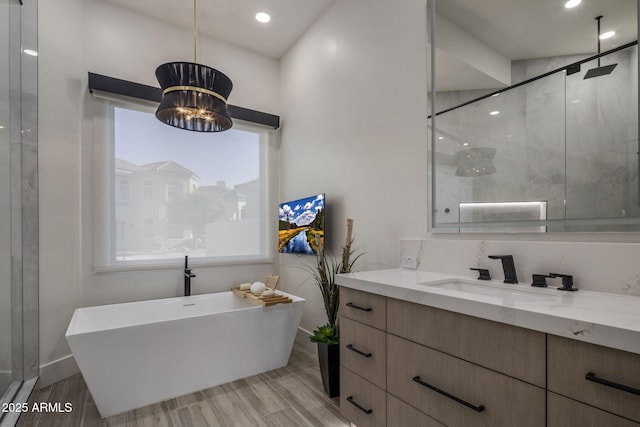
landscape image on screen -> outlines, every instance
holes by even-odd
[[[284,203],[279,205],[279,235],[278,252],[283,253],[314,254],[318,254],[318,246],[324,247],[324,211],[325,199],[324,194],[321,194]]]

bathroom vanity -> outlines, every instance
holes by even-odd
[[[588,291],[562,292],[554,288],[534,289],[527,284],[507,285],[494,281],[482,283],[466,277],[412,270],[396,269],[340,275],[337,280],[341,287],[341,411],[346,418],[358,426],[413,425],[440,426],[640,426],[640,298]]]

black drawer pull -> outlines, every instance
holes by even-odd
[[[350,396],[346,398],[347,401],[355,406],[360,410],[366,414],[370,414],[373,412],[372,409],[366,409],[357,403],[353,400],[353,396]]]
[[[589,372],[585,375],[585,379],[591,381],[623,391],[637,395],[640,395],[640,389],[635,388],[596,377],[596,376],[593,372]]]
[[[357,309],[363,311],[367,312],[371,312],[372,310],[372,308],[368,307],[365,308],[365,307],[358,306],[350,302],[346,303],[346,306]]]
[[[356,348],[351,344],[349,344],[345,347],[367,358],[372,357],[372,353],[366,353]]]
[[[421,380],[419,376],[414,376],[413,380],[421,385],[426,387],[453,400],[461,404],[478,412],[483,412],[485,408],[484,405],[476,406],[463,400],[444,391]]]

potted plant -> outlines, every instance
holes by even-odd
[[[318,245],[315,264],[307,266],[322,295],[325,310],[328,322],[318,327],[310,338],[311,341],[317,343],[319,362],[324,389],[330,397],[339,397],[339,329],[338,320],[339,298],[339,288],[335,281],[336,274],[352,272],[362,254],[355,255],[352,247],[353,239],[352,235],[353,219],[347,219],[347,233],[344,246],[342,248],[342,255],[339,260],[325,256],[324,245]]]

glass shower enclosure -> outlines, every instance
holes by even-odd
[[[39,373],[38,352],[38,201],[37,168],[37,0],[0,0],[0,396],[3,409],[0,413],[0,427],[13,426],[21,413],[10,409],[27,400],[35,384]]]

